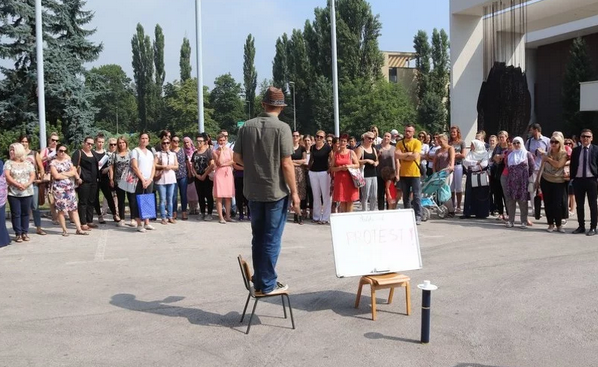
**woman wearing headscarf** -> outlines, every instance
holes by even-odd
[[[474,216],[479,219],[483,219],[489,217],[490,197],[490,192],[488,168],[489,159],[487,150],[483,141],[475,139],[472,142],[470,149],[462,163],[466,170],[466,183],[464,209],[462,218],[466,219]],[[472,184],[476,180],[476,185]]]
[[[507,205],[508,219],[506,225],[508,229],[514,226],[515,213],[517,204],[519,205],[521,220],[521,228],[525,229],[528,225],[528,182],[534,171],[534,160],[533,155],[528,152],[525,148],[523,140],[520,136],[513,139],[513,148],[506,158],[506,163],[508,171],[506,178],[506,189],[505,193]]]

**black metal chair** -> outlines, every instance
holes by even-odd
[[[251,284],[251,271],[246,261],[239,254],[238,261],[243,278],[244,284],[249,293],[245,305],[240,322],[243,322],[250,299],[254,297],[255,301],[250,317],[246,333],[247,334],[249,333],[253,317],[255,313],[256,307],[259,299],[264,298],[280,296],[283,308],[284,316],[285,320],[287,317],[285,302],[285,296],[288,303],[289,312],[292,324],[292,329],[295,329],[294,320],[288,291],[280,292],[273,294],[263,294],[260,292],[256,292],[254,288]]]

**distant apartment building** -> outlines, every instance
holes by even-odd
[[[398,83],[404,86],[415,99],[416,87],[416,70],[414,62],[417,53],[411,52],[404,52],[382,51],[384,59],[384,64],[382,68],[382,74],[387,82]]]

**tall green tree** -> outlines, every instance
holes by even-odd
[[[192,69],[191,62],[191,48],[190,43],[188,38],[184,37],[180,52],[180,60],[179,64],[180,68],[180,81],[184,82],[191,78],[191,73]]]
[[[229,131],[235,131],[237,121],[245,120],[244,103],[240,96],[242,92],[241,84],[236,82],[229,72],[216,78],[214,82],[214,87],[210,93],[210,106],[214,111],[213,117],[220,127]]]
[[[137,94],[137,98],[139,125],[138,130],[147,130],[150,125],[153,121],[148,121],[148,103],[151,109],[152,98],[154,67],[154,57],[152,45],[150,37],[145,34],[143,26],[138,22],[135,34],[132,39],[132,52],[133,56],[132,63]]]
[[[435,27],[432,34],[431,51],[431,56],[433,69],[429,76],[429,87],[430,91],[435,97],[430,96],[426,93],[422,102],[425,107],[421,109],[424,115],[428,115],[427,119],[430,120],[433,131],[448,131],[449,117],[449,96],[450,68],[449,39],[447,34],[442,28],[439,32]]]
[[[276,44],[276,51],[273,62],[273,85],[278,88],[281,88],[286,91],[286,86],[288,82],[288,68],[287,59],[288,37],[285,32],[282,36],[277,39]]]
[[[255,100],[257,84],[257,71],[254,64],[255,58],[255,41],[253,36],[249,33],[244,48],[244,59],[243,70],[244,80],[245,100],[248,105],[249,115],[252,116],[251,112],[255,112]]]
[[[80,0],[45,0],[43,4],[45,55],[46,119],[52,130],[61,125],[65,140],[72,142],[93,131],[93,117],[95,110],[91,104],[94,94],[85,84],[86,72],[83,64],[96,59],[102,49],[102,45],[97,45],[87,39],[96,31],[84,28],[93,19],[93,13],[83,9],[86,3]],[[0,124],[2,128],[11,129],[21,125],[23,130],[32,133],[38,125],[37,104],[35,13],[35,2],[31,0],[5,0],[0,3],[0,57],[13,60],[14,68],[0,68],[5,77],[0,82]]]
[[[176,81],[173,83],[167,83],[165,87],[165,119],[169,122],[168,127],[178,132],[196,133],[198,128],[198,104],[197,81],[196,77],[182,81]],[[210,95],[206,87],[204,87],[204,126],[207,133],[213,136],[218,132],[218,126],[212,117],[214,112],[208,105]]]
[[[414,47],[416,54],[416,60],[415,58],[417,73],[417,91],[418,101],[422,101],[429,88],[429,76],[431,68],[430,60],[431,56],[431,49],[427,32],[420,29],[414,38]]]
[[[155,37],[153,46],[154,52],[155,79],[155,82],[160,94],[164,83],[165,77],[164,49],[165,45],[163,31],[160,25],[158,23],[155,27]]]
[[[562,92],[563,116],[569,131],[565,132],[569,134],[577,134],[581,130],[585,128],[589,128],[595,131],[598,127],[598,118],[596,112],[580,112],[580,82],[584,82],[594,80],[596,76],[595,71],[592,66],[592,61],[588,54],[587,48],[587,44],[583,38],[579,37],[573,41],[570,50],[569,59],[567,63],[563,83]]]
[[[93,85],[97,90],[97,95],[93,101],[93,106],[98,109],[95,118],[98,128],[116,133],[133,132],[137,129],[137,107],[134,88],[132,81],[126,74],[120,65],[111,64],[92,68],[89,72],[90,76],[97,76],[100,82],[100,85]]]

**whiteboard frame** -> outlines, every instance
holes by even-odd
[[[421,253],[418,230],[413,209],[394,209],[396,210],[359,212],[343,213],[332,214],[330,218],[330,227],[336,275],[339,278],[351,277],[368,275],[383,274],[395,272],[401,272],[413,270],[418,270],[423,267]],[[337,265],[339,262],[340,255],[335,249],[335,240],[333,228],[334,226],[335,218],[346,216],[355,216],[391,214],[393,211],[404,212],[410,212],[412,216],[410,216],[415,235],[415,243],[417,251],[418,263],[417,267],[406,268],[392,267],[389,269],[374,269],[367,271],[352,273],[350,272],[346,274],[339,274]]]

